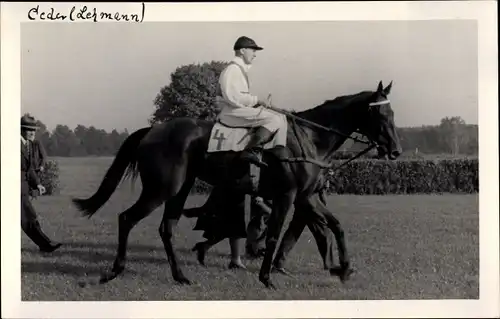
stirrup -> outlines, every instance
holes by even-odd
[[[260,167],[268,167],[268,164],[263,161],[262,160],[262,153],[260,152],[255,152],[251,150],[244,150],[240,157],[241,160],[254,164]]]

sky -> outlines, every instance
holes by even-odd
[[[301,110],[311,108],[337,96],[375,89],[381,79],[386,86],[393,80],[391,100],[397,126],[402,127],[438,124],[444,116],[460,116],[469,124],[478,124],[478,101],[477,24],[471,20],[416,21],[233,22],[149,22],[141,24],[43,23],[24,24],[21,28],[21,113],[29,112],[52,129],[58,124],[64,124],[73,129],[79,124],[120,131],[126,128],[131,131],[148,125],[148,119],[155,110],[153,102],[160,89],[170,83],[170,75],[179,66],[194,63],[231,60],[234,55],[232,48],[236,39],[243,35],[253,38],[264,50],[259,52],[249,73],[252,93],[265,96],[272,94],[274,106],[289,110]]]

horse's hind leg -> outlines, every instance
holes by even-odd
[[[176,174],[171,181],[174,185],[183,185],[178,192],[176,189],[178,187],[173,187],[172,191],[175,195],[165,202],[164,212],[159,231],[167,256],[171,269],[174,280],[182,284],[190,284],[190,282],[183,273],[178,263],[178,259],[173,247],[172,241],[173,231],[174,228],[177,224],[182,214],[185,202],[195,181],[195,177],[193,176],[183,179],[186,174],[183,169],[175,170]],[[184,183],[180,184],[182,180]]]
[[[135,225],[150,214],[153,211],[162,204],[163,200],[159,194],[153,195],[155,193],[148,192],[147,189],[143,189],[138,201],[128,209],[119,215],[119,229],[117,254],[113,266],[111,273],[106,274],[102,274],[100,282],[103,283],[107,282],[115,278],[122,273],[125,267],[127,244],[130,232]]]

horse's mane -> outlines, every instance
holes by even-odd
[[[372,95],[374,93],[371,91],[363,91],[358,93],[349,95],[342,95],[330,100],[326,100],[321,104],[315,107],[300,111],[292,111],[291,114],[299,116],[306,112],[314,110],[321,110],[325,108],[332,110],[343,109],[347,104],[351,104],[355,102],[355,100],[360,99],[365,99],[368,95]]]
[[[355,94],[338,96],[332,100],[327,100],[322,104],[317,107],[322,107],[326,106],[331,107],[342,107],[347,104],[350,104],[354,102],[354,100],[367,98],[368,95],[372,95],[374,93],[371,91],[363,91]]]

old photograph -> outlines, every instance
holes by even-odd
[[[495,131],[485,137],[481,120],[495,105],[481,97],[481,84],[485,85],[480,45],[484,27],[478,19],[297,19],[213,21],[158,21],[148,17],[151,5],[138,3],[114,15],[103,9],[63,6],[50,13],[57,22],[40,19],[52,7],[44,4],[23,7],[23,21],[19,25],[18,111],[9,117],[14,136],[21,132],[21,201],[16,226],[21,234],[15,256],[20,262],[20,302],[111,301],[447,301],[481,301],[485,272],[481,271],[483,219],[495,212],[482,201],[498,206],[498,195],[486,199],[482,169],[498,160],[498,143],[489,160],[480,138],[497,138]],[[95,20],[89,23],[69,21],[78,12]],[[6,106],[2,87],[2,141],[4,145],[4,114]],[[117,18],[120,22],[98,22],[99,17]],[[498,266],[498,251],[487,264]],[[490,244],[498,248],[498,224],[497,233]],[[499,293],[497,283],[489,292]]]

